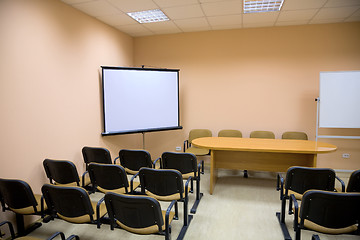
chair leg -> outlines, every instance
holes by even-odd
[[[281,201],[281,213],[280,222],[283,223],[285,222],[285,218],[286,206],[286,198],[285,195]]]
[[[176,200],[175,205],[175,214],[174,219],[177,220],[179,219],[178,214],[178,203]]]
[[[200,177],[198,176],[196,180],[197,189],[196,190],[196,199],[192,207],[190,212],[194,214],[195,213],[196,213],[197,208],[202,197],[203,197],[203,193],[200,192]]]

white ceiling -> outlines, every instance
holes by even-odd
[[[189,32],[229,29],[262,27],[294,25],[317,24],[360,21],[360,0],[285,0],[280,12],[257,13],[243,13],[243,0],[62,0],[63,2],[120,30],[134,37],[143,36]],[[161,9],[170,19],[170,21],[140,24],[128,16],[126,12],[142,11],[151,9]]]

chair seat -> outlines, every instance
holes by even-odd
[[[97,189],[102,192],[104,192],[102,193],[112,192],[120,194],[124,194],[126,193],[125,188],[126,187],[124,187],[117,189],[105,189],[98,186],[97,185]],[[140,182],[133,182],[133,188],[136,189],[140,184]],[[128,192],[131,192],[131,190],[129,186],[128,188]]]
[[[319,232],[327,234],[344,234],[351,233],[357,230],[357,226],[356,224],[343,228],[329,228],[321,226],[313,222],[306,219],[305,218],[304,223],[305,228]],[[300,222],[300,219],[299,220]]]
[[[74,223],[89,223],[91,222],[90,217],[89,215],[85,215],[77,217],[67,217],[57,213],[59,217],[66,221]],[[100,218],[104,216],[107,212],[105,203],[104,202],[100,204],[99,211],[100,212],[99,216]],[[93,219],[93,220],[97,220],[96,214],[96,210],[97,202],[93,202],[93,200],[91,203],[94,210]]]
[[[84,185],[82,179],[82,178],[83,177],[79,176],[80,182],[80,186],[86,186],[90,184],[91,183],[91,179],[90,179],[89,175],[86,175],[84,179]],[[77,183],[76,182],[66,183],[68,184],[63,184],[55,182],[55,185],[61,186],[72,187],[77,186]]]
[[[146,192],[147,195],[156,199],[160,201],[165,201],[180,200],[181,198],[181,197],[180,193],[176,193],[171,195],[162,196],[151,193],[153,192],[147,191]],[[190,188],[188,188],[188,193],[190,190]],[[184,188],[184,193],[185,191],[185,186]]]
[[[209,150],[208,149],[204,149],[195,147],[191,147],[185,150],[186,153],[191,153],[198,156],[205,155],[209,154]]]
[[[149,234],[158,233],[159,231],[158,227],[157,225],[153,225],[145,228],[135,228],[129,227],[123,224],[119,221],[117,219],[116,223],[122,228],[130,232],[136,233],[139,234]],[[171,211],[170,210],[169,221],[169,226],[175,215],[175,212]],[[162,216],[164,220],[164,223],[162,227],[162,230],[165,231],[165,219],[166,211],[162,211]]]
[[[17,209],[10,208],[12,211],[18,214],[25,215],[34,214],[35,212],[33,207],[32,206],[24,208],[18,209]],[[37,211],[37,212],[41,212],[41,195],[39,194],[34,194],[34,196],[38,204],[36,207]],[[44,210],[48,209],[47,208],[45,201],[44,202]]]

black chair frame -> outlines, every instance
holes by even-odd
[[[183,174],[194,173],[194,175],[191,180],[191,185],[190,192],[193,192],[193,180],[197,181],[196,182],[196,198],[194,203],[190,211],[190,213],[191,213],[195,214],[198,206],[202,197],[203,197],[203,193],[200,192],[200,178],[201,170],[200,172],[201,167],[204,163],[204,161],[201,161],[198,165],[197,163],[197,159],[195,155],[191,153],[180,153],[168,152],[164,152],[161,157],[162,169],[174,169],[179,171]],[[185,157],[190,160],[188,162],[184,164],[185,163],[180,160],[184,157]]]
[[[59,160],[45,159],[43,162],[44,169],[47,177],[48,177],[51,184],[66,184],[70,183],[75,182],[77,186],[80,186],[80,181],[78,172],[76,167],[74,163],[70,161],[66,160]],[[86,170],[82,175],[82,183],[81,187],[85,188],[85,177],[88,173]]]
[[[178,220],[178,202],[183,202],[183,209],[184,221],[183,226],[178,236],[177,240],[183,239],[193,217],[193,215],[188,214],[188,187],[189,183],[192,179],[192,177],[188,178],[185,184],[185,188],[184,188],[182,175],[178,170],[168,169],[159,169],[141,168],[138,174],[139,175],[141,190],[141,194],[146,195],[146,191],[149,191],[153,194],[160,196],[166,196],[174,194],[179,194],[180,198],[175,202],[175,215],[174,219]],[[157,199],[158,201],[162,201],[161,199]]]
[[[129,188],[129,184],[125,170],[122,166],[113,164],[109,164],[89,163],[88,170],[93,187],[93,192],[95,192],[96,188],[99,187],[110,190],[124,188],[126,194],[129,193],[128,188]],[[132,192],[132,185],[131,190]]]
[[[44,184],[42,188],[42,193],[50,211],[51,219],[58,218],[57,213],[67,217],[75,217],[79,216],[88,215],[90,219],[90,224],[96,224],[98,229],[102,223],[107,223],[107,219],[105,218],[100,219],[100,204],[104,201],[104,197],[100,199],[97,203],[96,208],[96,221],[93,217],[94,211],[88,194],[85,189],[78,187],[68,187],[52,185],[48,184]],[[69,197],[76,196],[76,199],[71,198]]]
[[[295,197],[293,193],[290,196],[290,200],[289,204],[291,208],[294,204],[294,217],[293,226],[295,233],[295,240],[301,240],[301,229],[306,229],[304,225],[304,220],[307,219],[313,220],[314,222],[323,220],[324,218],[322,215],[324,213],[321,208],[320,211],[316,211],[312,212],[311,210],[315,210],[313,206],[318,206],[325,207],[329,202],[337,197],[342,198],[342,200],[346,198],[351,198],[357,195],[355,204],[348,204],[347,200],[341,202],[345,204],[334,204],[328,207],[333,210],[337,216],[333,218],[329,217],[325,218],[326,219],[326,224],[332,225],[336,228],[341,228],[346,226],[341,224],[343,224],[352,222],[352,224],[359,224],[360,220],[360,206],[355,211],[351,207],[355,206],[359,206],[358,204],[360,199],[360,193],[345,193],[329,192],[318,190],[310,190],[305,193],[300,206]],[[360,229],[358,225],[356,230],[352,234],[356,235],[360,235]],[[321,198],[326,199],[326,201],[322,201]],[[340,206],[340,210],[335,209]]]
[[[287,228],[285,222],[286,205],[286,201],[290,199],[289,189],[302,194],[308,190],[313,189],[328,191],[335,191],[335,179],[339,181],[342,187],[342,191],[345,192],[345,185],[343,181],[338,177],[336,175],[334,170],[329,168],[321,168],[299,167],[290,167],[286,173],[286,180],[283,178],[281,173],[278,173],[277,178],[277,186],[276,190],[280,192],[281,207],[281,211],[276,213],[276,215],[279,221],[285,240],[291,239]],[[288,215],[294,214],[292,208],[289,203]]]
[[[169,224],[170,212],[177,200],[173,200],[169,205],[166,211],[165,218],[165,223],[163,218],[161,212],[161,208],[159,202],[155,199],[150,197],[135,195],[137,196],[129,195],[122,195],[110,192],[105,194],[105,202],[107,207],[110,220],[110,229],[114,231],[114,228],[122,228],[116,224],[114,220],[121,220],[116,217],[122,215],[117,213],[117,209],[114,206],[116,199],[120,197],[126,199],[126,203],[122,203],[122,209],[126,209],[128,207],[132,207],[132,204],[137,202],[139,198],[145,199],[152,204],[154,211],[158,210],[159,212],[155,214],[156,220],[152,223],[158,225],[158,234],[165,236],[165,240],[171,240],[171,225]],[[165,231],[162,230],[162,225],[165,224],[165,227]],[[148,219],[145,215],[143,219]]]
[[[82,153],[84,161],[86,165],[86,170],[88,170],[88,165],[92,162],[97,163],[108,164],[112,164],[112,162],[111,155],[108,149],[99,147],[90,147],[86,146],[82,148]]]
[[[15,179],[0,179],[0,200],[2,207],[2,211],[5,212],[6,210],[14,212],[16,217],[16,224],[19,237],[26,235],[42,225],[40,222],[36,222],[32,225],[29,228],[25,229],[24,219],[23,215],[15,212],[11,209],[19,209],[27,207],[31,207],[34,209],[34,213],[28,215],[39,215],[46,222],[49,220],[46,218],[44,219],[45,215],[44,206],[44,199],[41,195],[40,206],[40,213],[37,209],[38,204],[36,200],[33,192],[29,184],[24,181]],[[9,191],[10,188],[13,191]]]

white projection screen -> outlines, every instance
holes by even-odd
[[[104,132],[101,135],[109,135],[135,133],[181,129],[179,111],[179,70],[173,69],[128,68],[122,67],[106,67],[102,66],[103,107]]]
[[[319,96],[320,100],[319,121],[319,127],[326,128],[360,128],[360,71],[341,71],[337,72],[320,72],[320,91]]]

